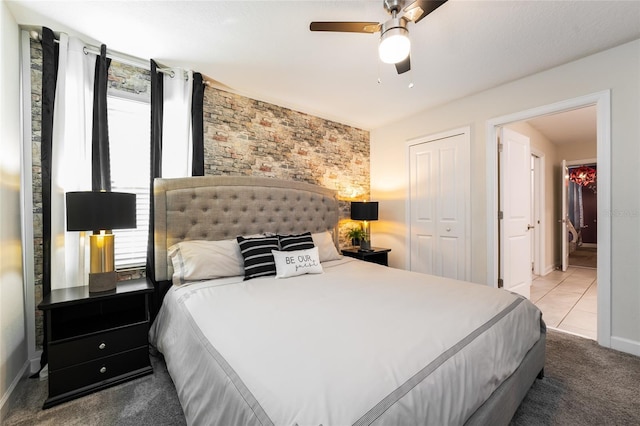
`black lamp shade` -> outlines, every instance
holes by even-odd
[[[136,195],[130,193],[86,191],[82,192],[66,192],[67,231],[92,231],[119,229],[136,228]]]
[[[351,202],[351,220],[365,220],[369,221],[374,220],[378,220],[378,202]]]

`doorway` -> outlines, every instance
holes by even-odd
[[[607,212],[610,208],[610,199],[609,195],[611,190],[610,173],[611,162],[610,145],[610,91],[605,91],[496,118],[487,122],[487,175],[488,215],[487,224],[489,253],[495,254],[488,256],[487,280],[490,285],[497,286],[499,277],[499,247],[500,241],[498,215],[498,197],[499,191],[497,162],[498,128],[509,124],[578,109],[589,106],[594,106],[596,111],[596,147],[598,163],[598,184],[597,199],[599,212]],[[610,241],[611,219],[605,213],[597,217],[598,252],[597,270],[590,272],[596,275],[593,282],[597,282],[597,288],[591,291],[597,295],[597,340],[602,346],[611,347],[611,323],[610,264],[611,248]],[[553,228],[558,235],[557,220],[562,219],[557,215],[550,221],[546,233],[547,237],[554,232],[549,230]],[[555,246],[553,250],[547,250],[546,257],[553,256],[559,246],[547,240],[546,247]],[[562,271],[550,271],[544,278],[555,278]],[[547,189],[554,184],[551,180],[545,185]],[[552,164],[551,158],[547,158],[548,164]],[[554,167],[557,174],[559,167]]]
[[[567,254],[563,261],[563,272],[570,266],[597,269],[597,159],[587,159],[583,160],[566,162],[567,198],[562,202],[567,204],[566,232],[567,240]]]
[[[576,270],[575,260],[583,255],[585,261],[590,259],[590,248],[583,247],[582,237],[592,230],[591,222],[596,223],[597,209],[589,212],[593,215],[592,219],[585,218],[585,207],[595,207],[595,169],[584,163],[594,164],[597,159],[575,160],[585,155],[596,155],[596,111],[594,105],[582,108],[538,117],[506,125],[505,130],[521,132],[521,137],[528,138],[532,148],[528,164],[518,164],[509,158],[509,165],[521,169],[527,168],[529,174],[530,218],[528,226],[522,225],[524,237],[530,240],[532,257],[529,265],[516,265],[501,251],[501,258],[513,268],[519,268],[521,273],[532,274],[530,291],[522,293],[541,309],[548,327],[596,340],[597,322],[596,271]],[[549,210],[546,214],[551,225],[548,251],[551,256],[537,265],[533,254],[543,248],[543,260],[547,248],[536,244],[536,231],[544,230],[544,225],[536,219],[536,205],[545,199]],[[537,179],[546,172],[537,164],[541,157],[550,158],[549,181],[552,185],[548,188],[536,186]],[[500,180],[500,193],[509,192],[510,188]],[[525,185],[521,184],[516,191],[523,191]],[[563,196],[559,199],[553,195],[561,192]],[[557,160],[568,156],[572,161]],[[569,270],[569,259],[575,262]],[[553,221],[554,216],[560,218],[560,222]],[[506,235],[501,241],[509,241]],[[505,211],[503,222],[508,218]],[[499,166],[502,171],[508,168]],[[524,199],[518,203],[524,205]],[[557,248],[562,245],[562,252]]]

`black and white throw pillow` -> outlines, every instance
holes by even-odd
[[[315,245],[310,232],[305,233],[296,235],[278,235],[280,246],[280,251],[288,251],[307,250],[315,247]]]
[[[237,239],[244,262],[244,267],[245,275],[244,280],[248,280],[256,277],[272,275],[276,275],[276,268],[272,250],[279,250],[279,245],[277,236],[269,237],[247,238],[238,235]]]

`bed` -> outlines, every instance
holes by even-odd
[[[545,353],[545,328],[539,309],[521,296],[485,286],[405,271],[339,256],[335,244],[339,205],[334,191],[304,183],[252,177],[198,177],[156,180],[154,194],[155,282],[164,299],[150,331],[150,343],[164,356],[189,425],[322,425],[507,424],[537,376],[542,377]],[[250,260],[257,244],[272,247],[275,239],[276,276],[264,273]]]

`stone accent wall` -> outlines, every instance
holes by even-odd
[[[336,190],[341,200],[341,225],[345,224],[349,216],[349,201],[369,197],[369,132],[338,123],[213,88],[207,86],[204,97],[205,175],[253,175],[307,182]],[[36,305],[42,300],[42,188],[40,162],[40,135],[42,67],[42,51],[40,43],[31,41],[31,51],[33,167],[34,238]],[[135,93],[150,93],[150,73],[146,70],[112,61],[109,71],[109,88]],[[42,313],[36,309],[36,342],[40,349],[42,342]],[[121,279],[135,278],[143,275],[143,271],[127,271],[119,274]],[[346,242],[344,231],[341,226],[341,241]]]
[[[341,219],[349,218],[349,200],[366,198],[369,194],[369,132],[260,101],[212,88],[207,87],[204,95],[205,175],[251,175],[306,182],[336,190],[341,201]]]

